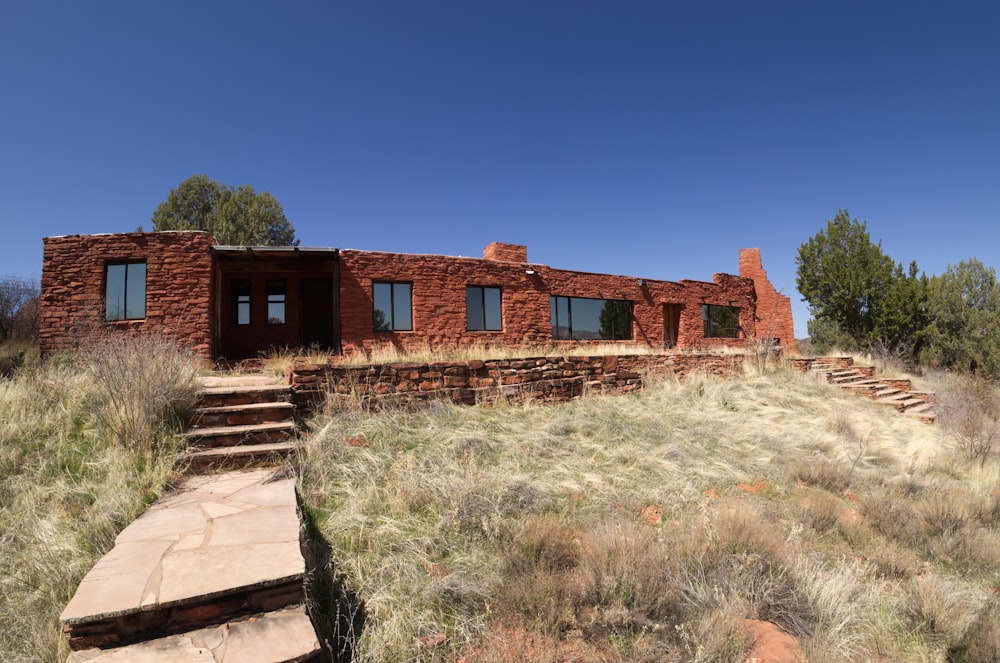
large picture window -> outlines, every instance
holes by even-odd
[[[142,319],[146,317],[146,262],[133,262],[120,264],[110,264],[106,266],[105,315],[105,320],[109,321],[130,320]]]
[[[702,315],[704,327],[704,338],[739,338],[739,307],[702,304]]]
[[[277,325],[286,323],[286,281],[267,281],[267,323]]]
[[[412,331],[412,283],[384,282],[373,282],[373,325],[375,331]]]
[[[627,300],[613,300],[557,296],[551,296],[550,301],[550,310],[552,326],[552,338],[557,339],[588,340],[632,340],[632,302]]]
[[[467,286],[466,291],[467,319],[467,331],[502,331],[501,298],[501,289],[497,287]]]

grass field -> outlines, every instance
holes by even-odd
[[[766,375],[724,381],[663,382],[634,397],[590,397],[564,406],[462,407],[441,403],[419,412],[391,411],[374,414],[344,406],[315,420],[300,486],[311,517],[331,544],[337,569],[363,605],[367,620],[357,639],[357,661],[743,661],[746,643],[739,619],[769,619],[800,639],[811,661],[974,661],[1000,650],[996,624],[1000,584],[1000,467],[994,455],[982,462],[964,452],[948,427],[926,425],[802,375],[779,369]]]
[[[370,412],[344,401],[309,422],[300,485],[305,514],[327,543],[346,603],[315,596],[320,612],[358,611],[349,639],[357,661],[740,661],[748,641],[740,619],[768,619],[799,638],[811,661],[982,661],[1000,655],[1000,451],[993,447],[996,390],[987,385],[933,376],[922,378],[945,397],[940,425],[929,426],[781,367],[725,382],[703,379],[653,384],[642,394],[618,397],[593,396],[561,406],[464,407],[435,402],[425,409]],[[57,618],[84,573],[110,545],[116,533],[170,485],[180,423],[170,413],[190,396],[194,365],[183,355],[109,346],[106,353],[63,357],[40,365],[32,356],[13,378],[0,380],[0,660],[62,661],[66,653]]]

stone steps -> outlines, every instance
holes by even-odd
[[[295,407],[292,403],[285,401],[255,403],[210,407],[199,407],[194,410],[189,427],[190,431],[205,428],[268,423],[280,421],[286,421],[294,417]]]
[[[227,447],[241,445],[267,444],[284,440],[294,435],[297,429],[295,421],[280,421],[257,424],[213,427],[190,430],[183,435],[191,445],[203,448],[212,447]]]
[[[797,370],[811,372],[821,377],[830,384],[868,397],[878,403],[891,406],[904,414],[928,423],[935,423],[936,414],[933,408],[934,397],[932,393],[911,391],[911,383],[908,379],[874,378],[875,368],[871,366],[854,366],[852,359],[845,357],[826,357],[811,359],[795,359],[792,363]]]
[[[274,465],[295,456],[298,446],[293,442],[276,442],[259,444],[227,446],[188,452],[183,459],[189,471],[200,472],[211,471],[227,468],[237,469],[265,465]]]
[[[292,396],[292,389],[289,385],[277,384],[253,384],[249,385],[236,384],[227,386],[204,387],[199,393],[199,400],[198,407],[204,408],[233,406],[282,401],[291,402]]]
[[[245,376],[238,376],[233,378],[216,378],[200,391],[189,429],[184,436],[191,448],[181,461],[192,471],[212,471],[227,468],[242,468],[270,462],[278,462],[294,456],[296,448],[293,438],[298,432],[290,385],[261,383],[261,378],[253,378],[247,383]]]
[[[306,569],[301,547],[294,475],[272,469],[294,455],[296,427],[290,389],[261,376],[213,377],[207,380],[186,438],[192,447],[179,461],[186,473],[227,470],[219,473],[188,476],[172,494],[157,501],[116,537],[115,545],[86,575],[60,617],[72,652],[68,662],[180,661],[286,663],[327,661],[304,606]]]

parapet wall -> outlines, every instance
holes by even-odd
[[[297,405],[309,406],[320,404],[331,395],[349,399],[398,404],[439,399],[468,404],[486,402],[534,399],[546,402],[565,402],[589,393],[623,394],[641,390],[646,381],[667,378],[683,379],[697,372],[725,379],[743,372],[743,354],[674,353],[650,355],[560,356],[524,358],[349,366],[334,364],[297,364],[286,370],[286,378],[293,388]]]
[[[761,338],[778,338],[782,349],[786,354],[795,354],[796,347],[790,297],[784,295],[777,291],[768,279],[761,260],[760,250],[756,248],[740,249],[740,276],[754,280],[756,295],[756,337]]]

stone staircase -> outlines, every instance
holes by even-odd
[[[182,460],[187,470],[201,472],[185,478],[174,492],[156,502],[117,536],[114,547],[86,575],[60,617],[72,651],[67,662],[183,661],[285,663],[327,660],[304,606],[306,567],[301,550],[294,470],[284,460],[294,454],[294,412],[288,387],[245,380],[206,382],[187,438],[198,447]]]
[[[792,363],[796,369],[819,375],[831,384],[869,398],[879,403],[893,407],[905,415],[930,424],[935,423],[937,416],[934,407],[936,400],[933,392],[914,391],[910,380],[898,378],[879,378],[875,376],[875,368],[871,366],[854,366],[852,358],[848,357],[793,358]]]
[[[226,382],[224,378],[214,378],[201,390],[185,437],[192,449],[182,457],[190,471],[197,472],[227,468],[245,467],[278,462],[295,454],[295,445],[291,438],[296,434],[295,412],[291,387],[283,384],[246,384],[247,378],[233,378]]]

